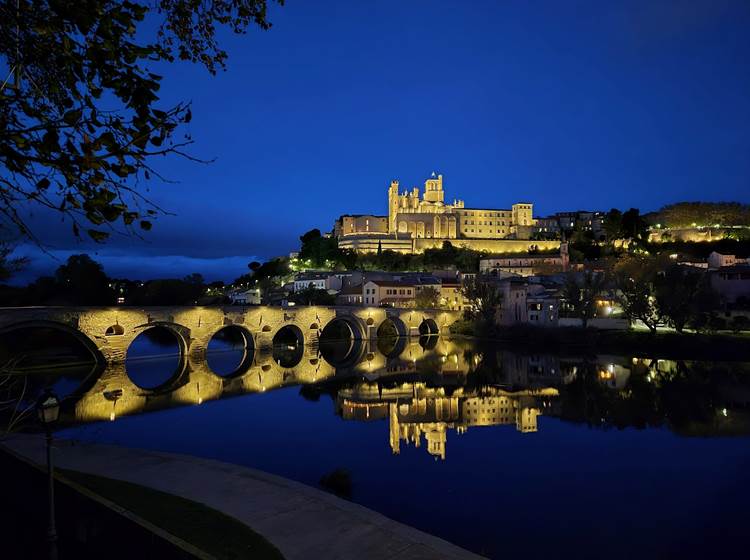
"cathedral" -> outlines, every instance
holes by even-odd
[[[535,247],[547,249],[559,246],[559,242],[549,241],[529,242],[535,223],[532,204],[525,202],[513,204],[511,209],[489,209],[467,208],[463,200],[454,200],[446,204],[442,175],[433,173],[425,182],[423,194],[418,187],[400,193],[399,181],[392,181],[388,189],[388,215],[343,215],[335,222],[334,233],[340,247],[365,252],[390,249],[401,253],[419,253],[428,248],[440,248],[446,240],[458,247],[463,247],[490,252],[524,252]]]

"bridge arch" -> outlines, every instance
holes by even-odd
[[[255,353],[255,346],[252,334],[248,329],[240,325],[231,323],[223,325],[211,337],[206,348],[206,360],[209,370],[215,375],[224,379],[240,377],[252,366]],[[228,364],[226,359],[211,359],[220,352],[226,352],[226,347],[215,352],[211,347],[214,342],[223,343],[222,346],[231,345],[231,351],[241,349],[241,355],[236,364]]]
[[[341,335],[343,330],[348,330],[350,340],[362,340],[366,338],[367,328],[366,324],[360,319],[354,316],[348,315],[339,315],[334,317],[326,323],[321,332],[320,339],[322,342],[326,339],[333,340],[341,340],[348,337]]]
[[[274,334],[272,341],[272,355],[273,359],[280,367],[287,368],[295,367],[302,359],[304,352],[304,347],[305,341],[304,334],[301,328],[295,324],[290,323],[280,327]]]
[[[409,330],[406,324],[397,316],[387,316],[378,326],[376,333],[378,338],[387,337],[404,337],[409,335]]]
[[[92,359],[98,364],[105,364],[106,360],[101,352],[95,342],[80,330],[68,324],[52,320],[30,320],[10,324],[0,328],[0,338],[15,332],[28,329],[51,329],[62,332],[70,336],[74,339],[90,354]]]
[[[439,328],[437,323],[433,318],[425,317],[419,326],[419,332],[420,336],[433,336],[439,334]]]
[[[142,390],[158,392],[174,388],[188,370],[187,363],[188,343],[183,333],[184,327],[168,322],[154,322],[136,326],[138,333],[128,345],[125,355],[125,371],[131,382]],[[168,354],[152,356],[146,353],[153,348],[153,344],[149,344],[149,338],[157,340],[156,345],[162,344],[166,346],[172,341],[176,343],[176,355]],[[149,371],[161,367],[167,368],[166,374],[157,374]],[[142,373],[140,366],[143,362],[149,364]],[[143,350],[135,345],[143,345]]]

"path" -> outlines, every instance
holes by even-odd
[[[189,456],[56,439],[55,462],[60,467],[131,482],[199,502],[238,519],[268,539],[290,560],[306,559],[409,560],[435,559],[476,560],[481,557],[433,536],[392,520],[376,512],[297,482],[246,467]],[[45,461],[43,436],[14,435],[1,444],[39,464]]]

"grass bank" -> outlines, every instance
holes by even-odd
[[[255,560],[283,560],[283,556],[278,549],[263,537],[236,519],[202,504],[177,496],[127,482],[69,470],[62,470],[61,475],[116,504],[158,527],[218,559],[232,559],[251,558]]]

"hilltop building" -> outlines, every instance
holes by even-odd
[[[554,240],[536,241],[529,240],[535,229],[536,221],[533,217],[533,204],[526,202],[514,203],[510,209],[489,209],[467,208],[463,200],[445,201],[442,175],[433,173],[425,182],[423,194],[417,186],[410,191],[400,192],[399,181],[393,180],[388,189],[388,215],[343,215],[335,222],[334,233],[340,247],[362,252],[375,252],[381,250],[392,250],[404,253],[419,253],[429,248],[440,248],[446,240],[456,246],[497,253],[526,252],[531,249],[556,249],[560,242]]]

